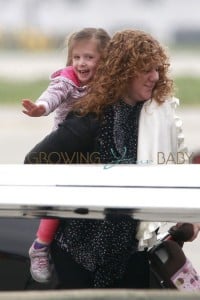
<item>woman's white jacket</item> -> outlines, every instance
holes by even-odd
[[[181,164],[186,163],[187,159],[187,154],[186,149],[184,145],[184,138],[182,130],[182,121],[176,115],[175,110],[180,101],[176,98],[172,98],[159,105],[155,100],[150,100],[145,103],[142,109],[139,122],[138,143],[137,164],[166,164],[177,163]]]
[[[187,150],[184,144],[184,136],[182,130],[182,122],[178,116],[176,116],[176,108],[180,101],[176,98],[172,98],[160,104],[153,100],[145,102],[140,115],[138,138],[138,151],[137,156],[138,160],[138,164],[179,164],[188,163],[188,159]],[[141,221],[138,227],[137,238],[139,241],[139,250],[142,250],[147,247],[151,247],[156,241],[156,237],[155,230],[162,225],[160,222],[149,222]]]

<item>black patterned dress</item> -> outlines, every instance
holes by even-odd
[[[126,215],[119,215],[117,216],[109,215],[103,220],[69,219],[62,222],[56,236],[56,244],[72,256],[75,261],[89,271],[94,273],[94,287],[99,288],[103,288],[111,286],[113,282],[122,278],[127,266],[130,256],[137,251],[138,242],[135,238],[137,225],[137,221]],[[136,163],[137,159],[137,146],[139,118],[143,103],[139,103],[134,106],[131,106],[121,101],[116,104],[107,108],[102,118],[96,139],[95,146],[95,151],[99,153],[100,157],[101,163],[105,164],[110,163]]]

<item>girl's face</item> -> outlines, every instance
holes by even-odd
[[[85,85],[91,80],[95,73],[98,62],[100,58],[100,53],[98,49],[98,41],[95,39],[90,39],[88,40],[76,41],[72,50],[72,65],[81,85]]]
[[[142,72],[138,73],[137,77],[134,77],[130,82],[128,88],[127,94],[124,99],[125,102],[133,106],[136,102],[143,101],[151,99],[153,91],[157,82],[159,79],[159,71],[157,66],[156,66],[145,72]]]

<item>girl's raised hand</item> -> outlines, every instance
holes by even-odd
[[[25,109],[22,110],[23,113],[29,116],[34,117],[39,117],[43,115],[44,115],[45,111],[45,107],[42,105],[36,105],[35,103],[28,99],[23,99],[22,102],[22,104]]]

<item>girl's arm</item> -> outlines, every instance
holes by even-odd
[[[62,102],[67,100],[70,96],[72,93],[73,88],[71,84],[64,79],[59,77],[52,80],[47,88],[36,101],[35,105],[39,106],[41,105],[45,107],[45,114],[43,115],[47,115],[54,111]]]
[[[29,99],[23,99],[22,102],[23,108],[23,113],[24,113],[29,116],[33,117],[37,117],[44,116],[48,115],[56,109],[62,102],[67,100],[70,96],[73,88],[72,87],[65,79],[57,78],[52,80],[47,88],[36,101],[35,103]]]

